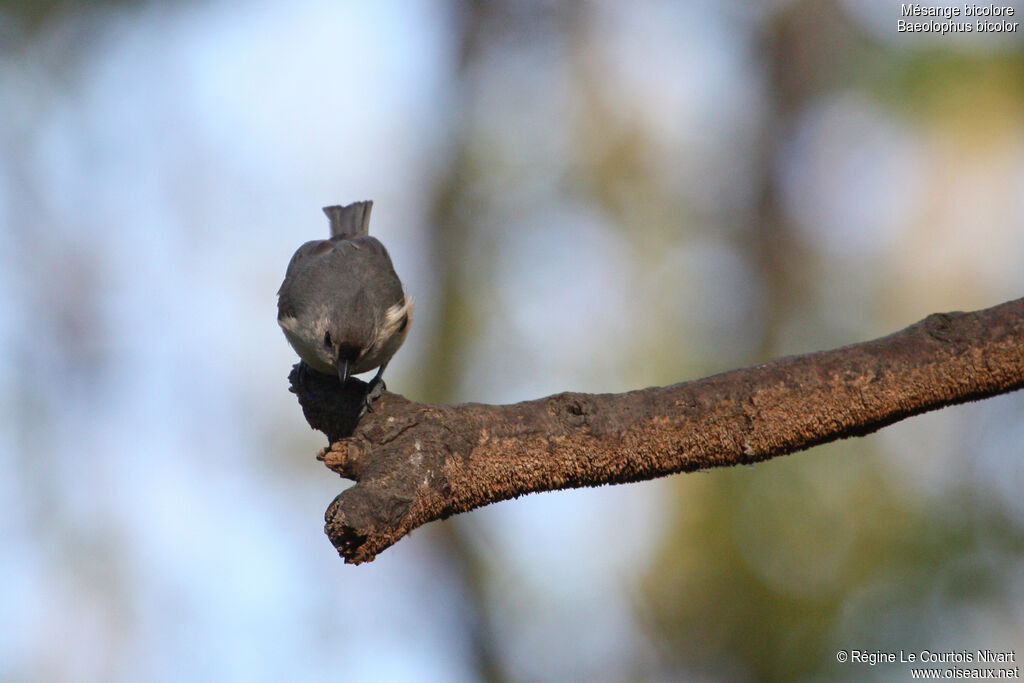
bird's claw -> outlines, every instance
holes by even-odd
[[[365,393],[362,408],[359,416],[360,418],[367,413],[373,412],[372,406],[372,402],[380,398],[386,389],[383,379],[378,376],[373,379],[369,384]]]

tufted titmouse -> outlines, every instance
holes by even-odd
[[[353,375],[380,367],[370,384],[370,392],[383,386],[382,374],[389,361],[405,339],[413,307],[412,299],[406,296],[385,247],[367,232],[373,202],[365,201],[342,206],[327,206],[323,210],[330,220],[331,239],[305,242],[293,255],[278,293],[278,321],[288,341],[305,363],[314,370],[339,377],[343,384]]]

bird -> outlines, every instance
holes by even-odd
[[[345,205],[326,206],[323,210],[330,222],[330,238],[305,242],[294,252],[278,292],[278,322],[287,340],[305,365],[318,372],[336,376],[343,385],[354,375],[379,368],[368,386],[366,408],[369,409],[370,396],[384,388],[382,373],[407,336],[413,309],[413,300],[406,293],[384,245],[368,232],[373,201],[361,201]]]

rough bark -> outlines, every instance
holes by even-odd
[[[367,562],[423,523],[531,492],[638,481],[680,472],[756,462],[837,439],[867,434],[904,418],[938,408],[1007,392],[1024,387],[1024,298],[977,312],[938,313],[887,337],[831,350],[784,358],[683,383],[616,394],[565,393],[512,405],[451,405],[419,404],[385,391],[371,412],[357,421],[363,386],[355,379],[343,388],[336,379],[295,368],[290,377],[309,424],[325,433],[332,443],[317,456],[332,470],[358,483],[340,494],[327,509],[325,532],[347,563]]]

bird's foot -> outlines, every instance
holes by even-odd
[[[305,362],[300,359],[297,365],[295,366],[296,370],[293,383],[289,390],[294,394],[296,391],[296,385],[300,386],[306,383],[308,376],[312,371]]]
[[[363,403],[362,409],[360,413],[360,417],[369,412],[373,412],[372,406],[372,402],[379,399],[386,390],[386,386],[382,378],[378,375],[368,384]]]

